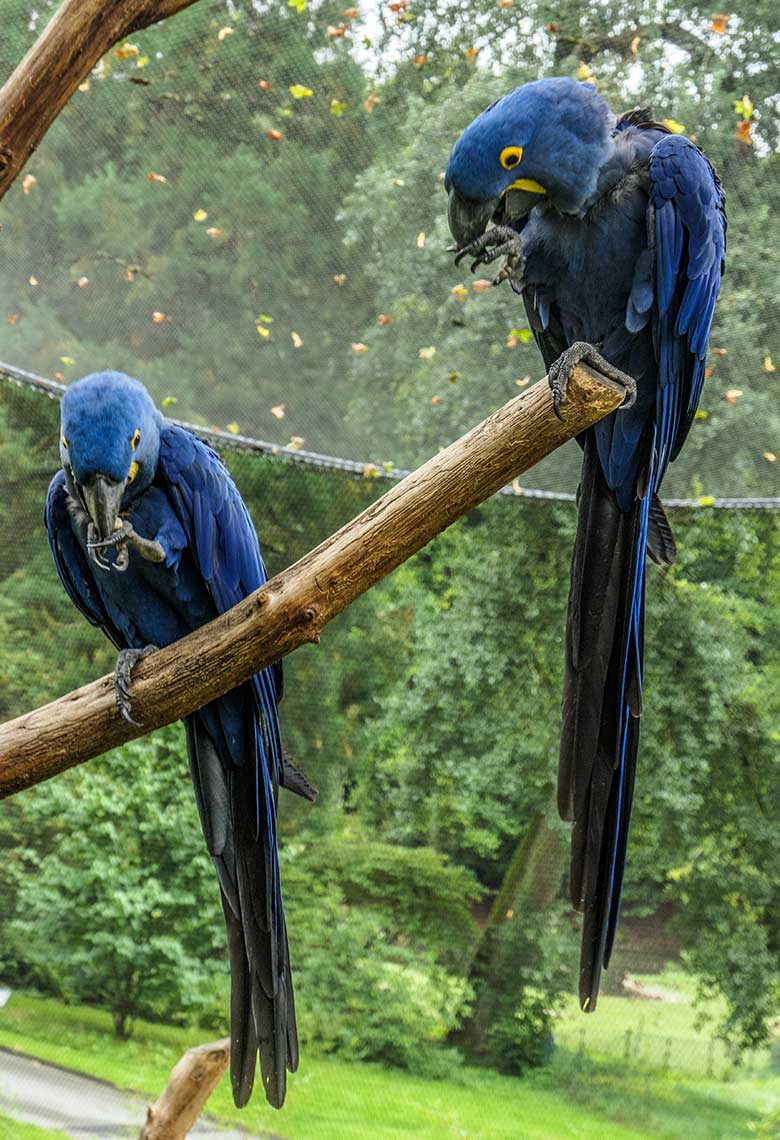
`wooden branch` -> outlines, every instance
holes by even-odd
[[[64,0],[40,36],[0,90],[0,199],[5,194],[66,103],[104,54],[123,38],[151,24],[167,18],[192,4],[196,0]]]
[[[148,1107],[146,1121],[141,1131],[139,1140],[184,1140],[202,1111],[208,1099],[228,1067],[230,1056],[230,1042],[227,1038],[216,1042],[195,1047],[187,1051],[173,1068],[168,1084],[154,1105]]]
[[[205,705],[306,642],[317,642],[324,625],[458,518],[619,405],[625,390],[582,364],[572,374],[565,405],[566,423],[555,418],[546,379],[517,397],[399,483],[313,551],[214,621],[140,662],[133,674],[132,697],[134,714],[144,727],[132,726],[120,716],[115,703],[113,674],[104,677],[47,705],[0,726],[0,799],[30,786]]]
[[[603,52],[613,52],[624,59],[632,58],[637,40],[664,40],[699,58],[710,50],[706,42],[694,33],[689,31],[680,24],[672,21],[661,23],[638,24],[615,33],[589,38],[585,36],[561,34],[557,36],[555,46],[555,63],[560,63],[570,54],[588,64]]]

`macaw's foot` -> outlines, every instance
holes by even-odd
[[[104,570],[126,571],[129,563],[128,545],[136,550],[146,561],[161,562],[165,561],[165,551],[159,542],[144,538],[135,532],[129,520],[117,518],[113,533],[106,539],[100,539],[93,523],[88,524],[87,547],[89,556],[95,565]],[[108,560],[105,553],[110,548],[116,549],[116,560],[112,563]]]
[[[555,415],[564,423],[565,419],[561,412],[561,406],[565,399],[569,381],[574,368],[581,362],[588,364],[607,377],[618,383],[626,389],[626,396],[621,407],[626,408],[633,406],[636,399],[636,382],[632,377],[613,366],[602,356],[596,347],[586,342],[579,341],[572,344],[550,367],[548,374],[548,381],[552,394],[552,399]]]
[[[472,274],[480,264],[490,264],[502,256],[505,260],[493,282],[495,286],[505,280],[509,280],[519,286],[522,278],[525,266],[521,237],[515,230],[508,226],[490,226],[484,233],[463,248],[449,247],[448,252],[456,252],[455,262],[457,266],[464,257],[475,257],[470,267]]]
[[[117,707],[124,718],[131,724],[137,727],[141,727],[143,723],[134,719],[131,712],[130,684],[132,671],[140,660],[157,651],[158,647],[150,644],[141,649],[124,649],[120,650],[115,667],[115,695]]]

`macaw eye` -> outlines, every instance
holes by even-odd
[[[139,468],[139,464],[135,461],[133,461],[130,466],[127,479],[127,483],[132,483],[137,475]]]
[[[63,436],[61,436],[61,442],[64,448],[67,449],[69,445],[68,446],[68,442],[66,439],[63,434]]]
[[[523,147],[519,146],[510,146],[504,148],[499,156],[499,160],[502,166],[506,169],[511,169],[515,167],[520,163],[523,153]]]
[[[140,429],[137,428],[134,433],[130,441],[132,450],[135,450],[137,446],[140,441]]]

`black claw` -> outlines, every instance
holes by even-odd
[[[637,395],[637,386],[633,378],[627,377],[627,379],[633,380],[631,385],[626,384],[627,394],[621,406],[622,409],[626,409],[631,407],[636,403]]]
[[[109,548],[118,546],[126,541],[128,535],[132,533],[132,527],[126,519],[117,530],[113,531],[112,535],[105,539],[98,539],[93,536],[91,540],[88,535],[87,548],[91,550],[103,550]]]
[[[127,722],[136,727],[143,727],[143,722],[136,720],[128,710],[129,706],[129,695],[122,690],[117,689],[117,705],[122,716]]]
[[[560,422],[565,423],[566,419],[561,410],[561,405],[565,401],[571,372],[576,363],[570,363],[568,353],[564,353],[553,365],[548,374],[548,381],[551,391],[553,411]]]
[[[480,236],[456,252],[454,263],[458,266],[464,257],[475,257],[469,269],[473,275],[481,264],[488,265],[503,255],[507,261],[493,284],[500,284],[502,280],[510,279],[520,282],[524,266],[521,238],[514,230],[506,226],[491,226]],[[451,247],[447,252],[455,252]]]
[[[157,646],[151,644],[141,649],[130,648],[120,650],[115,667],[114,678],[116,704],[121,714],[126,721],[136,727],[143,727],[143,722],[134,719],[131,712],[131,704],[130,685],[132,671],[140,660],[157,651]]]
[[[561,375],[560,371],[556,371],[547,378],[551,389],[553,410],[555,415],[561,423],[565,423],[566,419],[561,410],[561,405],[565,401],[568,382],[568,375]]]

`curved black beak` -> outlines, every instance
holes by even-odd
[[[79,490],[87,510],[100,540],[108,539],[113,531],[126,485],[126,480],[117,482],[101,474],[97,474],[86,483],[79,486]]]
[[[449,191],[448,212],[449,227],[459,249],[465,247],[483,234],[491,221],[500,225],[507,225],[518,219],[526,217],[534,207],[539,204],[544,195],[540,192],[511,187],[504,195],[482,202],[467,199],[461,196],[453,186]]]
[[[480,202],[463,198],[453,186],[449,191],[448,208],[448,220],[450,230],[458,248],[465,247],[477,238],[485,231],[497,207],[499,199],[492,199],[484,202]]]

